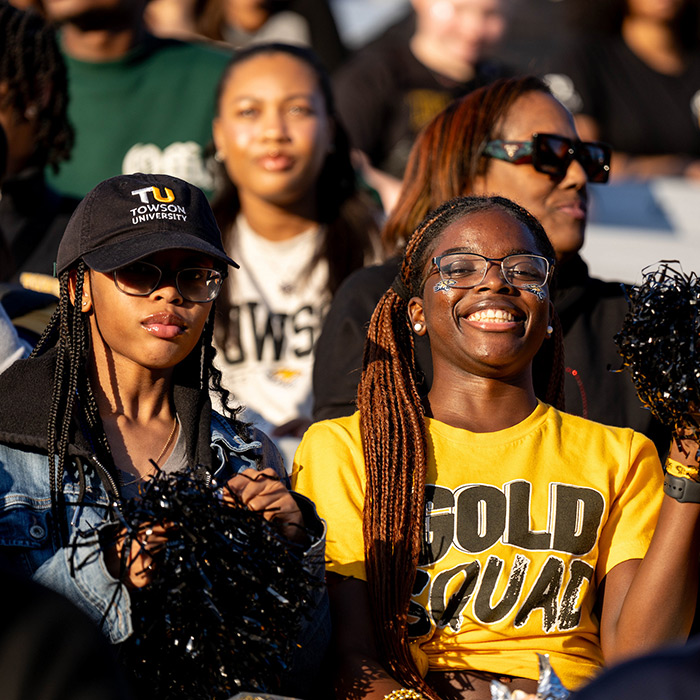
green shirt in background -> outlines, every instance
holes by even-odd
[[[76,60],[65,54],[69,85],[69,117],[75,129],[76,141],[70,160],[62,164],[58,174],[47,173],[47,179],[59,192],[82,197],[102,180],[120,174],[139,172],[158,172],[180,177],[210,193],[213,187],[212,175],[205,161],[204,152],[211,139],[211,124],[215,108],[215,92],[218,81],[231,55],[228,51],[209,46],[149,37],[120,60],[95,63]]]

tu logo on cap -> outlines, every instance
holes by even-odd
[[[165,195],[163,195],[158,187],[154,186],[143,188],[130,192],[134,196],[138,196],[143,204],[149,204],[149,199],[148,194],[151,193],[155,201],[163,203],[170,203],[175,200],[175,196],[172,190],[164,186]]]

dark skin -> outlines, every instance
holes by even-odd
[[[186,267],[213,267],[215,261],[205,256],[193,256],[191,251],[173,249],[159,252],[145,259],[167,271],[158,287],[148,296],[126,295],[116,287],[111,273],[102,273],[90,270],[86,278],[80,303],[82,312],[88,315],[91,331],[90,371],[100,414],[117,466],[137,478],[145,478],[153,473],[152,459],[159,453],[161,466],[172,451],[175,441],[171,438],[168,448],[160,454],[172,433],[175,416],[172,395],[173,371],[197,345],[213,303],[187,302],[174,284],[174,271]],[[263,511],[266,519],[275,521],[290,540],[304,541],[303,518],[291,494],[276,477],[273,468],[260,471],[248,469],[231,478],[224,488],[224,498],[233,502],[233,493],[251,510]],[[143,587],[150,582],[153,556],[166,542],[168,523],[146,525],[132,543],[124,577],[122,569],[123,532],[106,556],[106,565],[112,576],[123,579],[130,588]],[[71,300],[75,303],[75,278],[71,282]]]
[[[532,293],[511,286],[503,279],[498,264],[491,265],[482,283],[471,289],[433,290],[440,276],[428,262],[425,271],[427,279],[422,296],[410,299],[408,312],[411,326],[430,336],[433,349],[434,382],[428,397],[430,411],[435,418],[450,425],[475,432],[489,432],[512,427],[531,414],[537,404],[532,383],[532,359],[545,337],[552,310],[548,297],[541,301]],[[645,559],[628,560],[615,566],[598,584],[601,650],[608,665],[688,635],[697,593],[700,504],[682,504],[665,496],[655,533]],[[380,699],[400,686],[380,664],[372,632],[372,618],[366,583],[355,579],[336,580],[329,588],[339,662],[336,675],[339,697]],[[466,216],[450,225],[439,236],[429,257],[462,248],[495,259],[517,251],[541,254],[530,231],[502,211],[491,211]],[[489,683],[465,674],[430,673],[429,680],[443,698],[490,699]],[[686,454],[672,446],[671,457],[684,464],[694,465],[695,443],[685,441]],[[535,680],[513,679],[508,687],[533,693],[537,689]]]

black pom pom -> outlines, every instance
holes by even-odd
[[[698,354],[700,339],[700,281],[695,273],[684,274],[677,261],[661,261],[657,267],[645,269],[643,283],[627,291],[629,308],[623,327],[614,338],[625,365],[629,369],[640,399],[659,421],[672,428],[677,437],[700,438],[700,427],[691,414],[700,411],[700,365]]]
[[[223,501],[215,485],[194,477],[193,471],[159,475],[144,486],[140,497],[125,502],[120,516],[128,532],[125,550],[136,533],[153,524],[165,525],[168,535],[166,544],[154,556],[151,584],[131,593],[134,634],[120,646],[120,657],[136,688],[145,697],[166,700],[178,698],[223,700],[242,690],[275,692],[296,639],[313,591],[321,584],[303,568],[300,548],[287,541],[261,514]]]

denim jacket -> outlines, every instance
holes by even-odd
[[[104,618],[104,631],[114,644],[123,641],[132,633],[129,590],[109,575],[100,545],[99,532],[112,524],[106,520],[108,496],[97,474],[98,465],[86,470],[86,491],[81,503],[77,505],[79,488],[77,474],[67,469],[64,478],[64,490],[69,528],[69,547],[57,547],[52,536],[52,518],[46,453],[20,449],[0,444],[0,559],[13,570],[29,575],[36,581],[63,594],[85,611],[99,624]],[[211,447],[215,456],[212,475],[222,483],[236,473],[256,465],[255,456],[262,456],[266,466],[272,466],[286,479],[283,466],[269,440],[262,434],[252,430],[252,440],[247,442],[234,432],[228,421],[218,414],[211,413]],[[294,494],[312,534],[312,544],[303,555],[308,568],[319,577],[323,577],[324,559],[324,540],[323,525],[317,517],[311,502],[298,494]],[[95,460],[84,454],[83,459],[89,464]],[[276,461],[269,459],[274,453]]]

